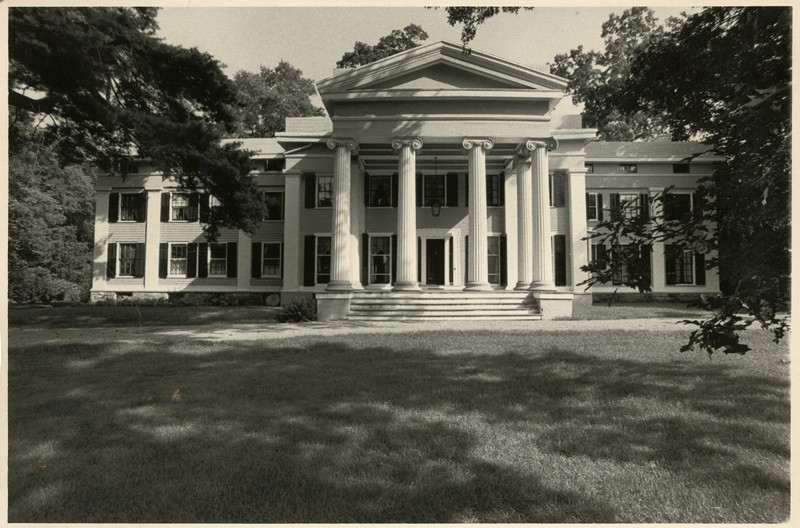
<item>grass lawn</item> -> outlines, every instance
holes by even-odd
[[[747,332],[753,351],[743,358],[677,353],[686,329],[660,332],[433,331],[349,336],[314,335],[257,341],[211,342],[151,332],[135,340],[123,339],[102,344],[11,345],[9,359],[9,522],[308,522],[780,522],[789,516],[789,385],[788,348],[772,344],[764,332]]]

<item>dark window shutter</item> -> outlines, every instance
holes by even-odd
[[[168,222],[170,217],[170,192],[166,192],[161,194],[161,222]]]
[[[642,272],[642,284],[648,286],[652,286],[652,277],[651,252],[648,247],[643,249],[643,254],[640,255],[640,268]]]
[[[187,278],[195,278],[197,275],[197,259],[198,243],[188,243],[187,274]]]
[[[596,248],[596,260],[602,263],[603,269],[607,268],[608,254],[608,249],[604,244],[599,244],[595,246]]]
[[[238,248],[236,242],[228,242],[227,245],[226,253],[227,260],[226,264],[227,270],[227,277],[232,278],[236,278],[238,271]]]
[[[189,211],[188,216],[189,221],[198,221],[199,215],[198,216],[199,208],[199,193],[189,193]]]
[[[309,208],[312,209],[316,207],[316,175],[313,173],[307,173],[303,175],[305,186],[305,208]]]
[[[548,178],[549,200],[549,205],[552,206],[554,205],[554,177],[553,173],[549,173]]]
[[[315,286],[315,265],[316,237],[313,235],[306,235],[304,241],[304,286]]]
[[[421,275],[422,277],[421,268],[421,251],[422,241],[421,237],[417,237],[417,273],[417,282],[421,281]]]
[[[589,205],[590,199],[590,193],[585,193],[586,213],[586,217],[587,221],[591,217],[590,210],[590,203]]]
[[[599,222],[604,220],[603,215],[603,196],[601,193],[597,193],[597,212]]]
[[[619,193],[612,193],[611,196],[611,220],[614,221],[619,220],[621,212],[620,209],[620,197]]]
[[[203,278],[208,277],[208,257],[209,243],[199,243],[198,250],[198,277]]]
[[[397,235],[392,235],[391,238],[391,282],[394,283],[396,282],[397,274]]]
[[[109,210],[108,215],[109,219],[109,223],[114,223],[118,222],[119,206],[119,193],[109,193]]]
[[[649,194],[645,193],[641,193],[639,201],[640,207],[640,217],[644,220],[650,220]]]
[[[168,243],[161,243],[159,246],[159,278],[166,278],[168,270]]]
[[[369,282],[369,236],[367,233],[363,233],[362,235],[361,252],[362,250],[361,275],[361,282],[363,286],[367,286]]]
[[[507,266],[508,262],[508,258],[507,251],[508,253],[507,242],[507,235],[504,234],[500,236],[500,285],[508,285],[508,271]]]
[[[447,195],[446,200],[446,207],[458,207],[458,183],[459,175],[454,173],[448,173],[446,176],[446,191]]]
[[[423,177],[421,173],[416,173],[416,207],[423,207],[424,188],[423,187]]]
[[[554,278],[556,286],[567,286],[567,270],[566,247],[566,235],[553,235],[554,255]]]
[[[146,192],[143,192],[138,195],[137,214],[136,221],[141,223],[146,221],[147,211],[148,196]]]
[[[262,242],[252,242],[251,265],[251,278],[261,278],[262,270]]]
[[[465,267],[464,283],[467,284],[469,280],[469,262],[468,258],[469,252],[469,235],[465,235],[464,242],[464,248],[465,264],[464,269]]]
[[[398,207],[399,184],[398,173],[394,172],[391,177],[391,191],[392,195],[391,200],[391,207]]]
[[[695,191],[692,197],[692,212],[695,217],[699,217],[696,215],[700,215],[699,218],[702,218],[704,212],[705,204],[705,200],[703,195],[699,192]]]
[[[369,208],[370,205],[370,176],[367,172],[364,175],[364,205]]]
[[[201,193],[199,200],[199,216],[200,222],[206,223],[209,221],[210,205],[210,194],[206,193]]]
[[[505,205],[505,175],[501,173],[497,176],[498,180],[498,198],[499,200],[498,205],[502,207]]]
[[[454,269],[455,265],[453,260],[454,254],[454,241],[452,235],[448,240],[448,249],[450,266],[449,271],[449,282],[452,286],[453,282],[454,276]]]
[[[110,243],[108,246],[108,256],[106,270],[106,278],[114,278],[116,275],[116,267],[117,243]]]
[[[470,178],[468,173],[465,179],[466,186],[465,184],[465,206],[469,208],[469,200],[470,182]]]
[[[146,248],[146,244],[142,243],[138,243],[135,248],[133,277],[140,278],[144,276],[145,262]]]
[[[704,254],[697,252],[696,251],[694,265],[695,263],[695,285],[706,285],[705,261]]]
[[[566,173],[562,172],[556,172],[551,175],[551,205],[557,207],[564,207],[566,203]]]
[[[665,277],[667,285],[672,285],[676,284],[676,253],[674,245],[665,245],[665,263],[666,277]]]

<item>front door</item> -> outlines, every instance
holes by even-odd
[[[426,285],[445,285],[445,239],[426,239]]]

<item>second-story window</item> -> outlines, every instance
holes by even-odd
[[[317,184],[317,200],[316,207],[332,207],[333,176],[317,176],[316,180]]]
[[[390,207],[392,202],[392,177],[388,175],[370,175],[369,188],[369,207]]]
[[[620,164],[619,167],[619,171],[624,174],[634,174],[638,172],[638,168],[637,164]]]
[[[140,218],[141,210],[141,205],[142,195],[138,194],[120,194],[120,221],[141,221],[145,219]]]
[[[171,199],[171,219],[174,221],[189,221],[190,219],[189,195],[182,193],[173,193]]]
[[[278,221],[283,220],[283,192],[264,192],[264,199],[267,211],[264,220],[267,221]]]

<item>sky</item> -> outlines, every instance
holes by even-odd
[[[261,65],[274,68],[282,58],[301,70],[306,77],[318,81],[329,77],[344,52],[351,51],[356,40],[374,45],[384,35],[413,23],[420,25],[429,35],[426,44],[442,40],[460,43],[460,27],[448,26],[445,11],[413,7],[164,7],[158,14],[159,34],[167,43],[197,48],[210,54],[226,65],[225,71],[231,77],[239,70],[258,71]],[[581,45],[586,49],[602,49],[601,26],[611,13],[622,13],[624,7],[538,7],[531,11],[521,11],[518,15],[500,14],[481,25],[471,48],[545,71],[554,56]],[[653,8],[660,21],[690,8]]]

